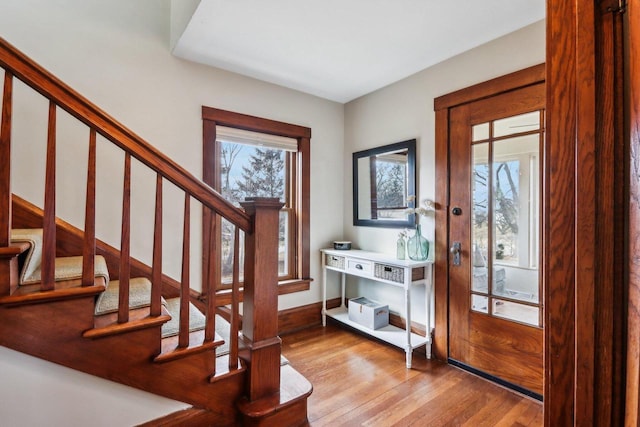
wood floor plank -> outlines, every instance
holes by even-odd
[[[311,427],[334,426],[496,426],[542,426],[542,404],[461,370],[443,363],[425,359],[423,354],[414,353],[413,369],[406,369],[404,351],[329,323],[326,327],[315,327],[283,336],[282,352],[292,365],[313,384],[314,390],[308,401],[308,416]]]

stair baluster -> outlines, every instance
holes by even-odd
[[[13,76],[9,70],[5,70],[0,129],[0,277],[6,277],[10,280],[0,283],[0,296],[9,295],[18,284],[17,259],[18,251],[10,246],[10,236],[12,225],[11,217],[12,197],[10,180],[11,174],[11,132],[12,110]]]
[[[216,289],[218,281],[214,280],[215,276],[213,269],[220,263],[215,263],[212,258],[208,260],[203,260],[203,275],[202,296],[206,298],[207,305],[205,314],[208,320],[205,327],[205,343],[214,341],[215,337],[215,329],[216,317],[215,317],[217,306]],[[213,231],[215,228],[213,221],[209,223],[209,227],[203,227],[203,232],[210,232],[208,241],[210,245],[214,245]],[[214,218],[218,215],[205,208],[209,213],[208,215],[203,215],[203,221]],[[216,253],[211,247],[209,253]],[[218,255],[214,258],[220,258]]]
[[[53,290],[55,285],[56,232],[55,215],[56,205],[55,201],[56,191],[56,106],[54,102],[50,100],[49,105],[48,129],[46,163],[43,227],[43,245],[41,267],[41,291]]]
[[[129,290],[130,268],[130,205],[131,173],[131,155],[125,151],[124,172],[123,197],[122,219],[121,228],[121,251],[119,277],[119,299],[118,322],[123,324],[129,320]]]
[[[153,256],[152,263],[152,284],[151,299],[150,316],[159,316],[161,312],[162,270],[162,227],[163,205],[163,198],[162,194],[163,182],[162,176],[158,173],[156,179],[156,192],[155,207],[154,230]]]
[[[95,236],[95,215],[96,211],[95,207],[96,185],[96,131],[92,128],[90,132],[87,175],[84,237],[83,252],[82,281],[82,287],[93,286],[95,281],[95,257],[96,253]]]
[[[240,244],[239,235],[240,231],[238,227],[235,227],[234,240],[234,252],[233,257],[234,261],[233,265],[232,282],[231,307],[230,332],[230,337],[229,370],[238,369],[238,343],[239,321],[239,289],[240,285],[239,272],[239,266],[240,262],[239,253],[239,248]]]
[[[11,72],[7,70],[4,76],[4,84],[2,104],[2,114],[0,126],[0,195],[3,195],[0,199],[0,248],[7,248],[10,244],[11,222],[11,192],[10,179],[11,175],[10,171],[11,159],[11,132],[12,110],[13,77]]]
[[[185,193],[183,229],[183,241],[182,264],[180,303],[180,318],[179,341],[179,347],[184,348],[189,347],[189,319],[190,275],[190,198],[187,192]]]

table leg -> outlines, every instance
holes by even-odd
[[[409,288],[410,284],[405,285],[405,307],[406,329],[406,362],[407,368],[411,368],[412,360],[412,354],[411,331],[411,321],[410,298],[410,290]]]
[[[326,286],[327,288],[326,279],[327,274],[326,269],[326,267],[323,266],[322,271],[322,287],[323,291],[322,304],[322,324],[324,328],[326,325],[326,293],[327,295]]]
[[[427,341],[426,346],[426,358],[431,360],[432,346],[431,317],[431,297],[433,278],[432,266],[431,264],[427,266],[427,277],[425,283],[425,301],[426,323],[425,321],[426,329],[426,335]]]

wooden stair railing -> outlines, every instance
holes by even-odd
[[[83,254],[82,286],[92,286],[94,279],[94,257],[96,250],[96,138],[98,134],[124,151],[125,156],[123,194],[118,322],[128,322],[131,221],[130,213],[131,159],[135,159],[157,174],[156,182],[152,276],[151,316],[161,316],[163,181],[169,181],[185,193],[184,208],[180,322],[177,352],[190,347],[189,327],[190,203],[193,198],[213,214],[211,218],[223,217],[235,226],[235,257],[233,279],[231,335],[229,369],[238,369],[238,289],[239,231],[245,232],[244,314],[243,329],[244,349],[240,355],[247,363],[249,379],[245,397],[251,402],[278,393],[280,385],[280,341],[277,335],[277,278],[278,212],[282,205],[275,199],[254,199],[243,204],[244,212],[234,206],[220,195],[127,128],[38,65],[0,37],[0,66],[5,70],[0,135],[0,297],[11,294],[17,282],[17,249],[11,246],[11,130],[14,77],[49,99],[48,135],[47,139],[43,228],[43,253],[41,291],[50,291],[55,289],[54,266],[56,247],[55,182],[56,170],[56,110],[61,108],[89,128],[89,155],[87,177]],[[206,324],[203,346],[215,340],[215,284],[209,279],[202,287],[202,292],[207,295]]]

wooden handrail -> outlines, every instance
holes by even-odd
[[[85,124],[147,166],[158,173],[197,200],[246,232],[251,232],[251,222],[249,216],[237,208],[219,194],[119,122],[58,79],[7,42],[4,38],[0,38],[0,66],[12,70],[13,75]]]

